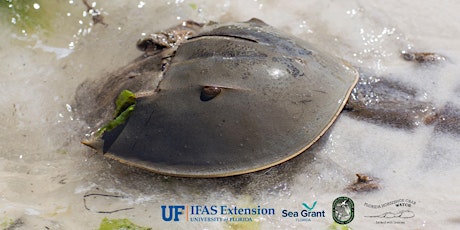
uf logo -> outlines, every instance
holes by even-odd
[[[179,221],[179,215],[183,214],[183,209],[184,211],[185,207],[184,205],[172,205],[168,206],[161,206],[162,210],[162,218],[164,221],[168,221],[168,222],[172,220],[175,221]],[[167,209],[169,209],[169,214],[167,214]]]

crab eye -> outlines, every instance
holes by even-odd
[[[221,91],[221,88],[214,86],[205,86],[201,88],[200,100],[203,101],[207,101],[211,100],[217,96]]]

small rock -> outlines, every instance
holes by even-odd
[[[348,190],[351,190],[357,192],[367,192],[379,189],[380,187],[379,183],[379,179],[375,178],[362,174],[356,174],[357,178],[358,177],[356,182],[347,187]]]

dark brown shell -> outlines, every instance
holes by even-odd
[[[285,34],[255,18],[247,22],[226,24],[215,24],[204,27],[201,33],[187,40],[179,46],[154,95],[137,99],[136,109],[124,125],[104,134],[103,153],[108,157],[142,168],[162,174],[189,177],[220,177],[247,173],[277,165],[294,157],[306,150],[330,127],[342,109],[357,80],[358,74],[350,65],[319,50],[307,42]]]

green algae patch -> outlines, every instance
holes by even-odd
[[[53,1],[37,0],[32,1],[30,0],[0,0],[0,10],[1,20],[6,23],[12,25],[18,29],[18,31],[24,34],[33,33],[40,31],[50,31],[52,28],[52,22],[55,18],[57,9],[59,4],[53,3]]]
[[[128,90],[123,90],[119,95],[115,103],[116,105],[116,109],[114,115],[114,117],[117,117],[126,110],[132,105],[134,105],[136,99],[135,94]]]
[[[13,226],[14,221],[10,218],[6,218],[6,216],[3,221],[0,224],[0,228],[3,229],[8,229],[12,224]]]
[[[19,229],[24,223],[22,219],[20,218],[19,218],[15,220],[12,219],[7,217],[4,217],[3,222],[0,223],[0,229],[8,230],[13,229]]]
[[[197,4],[193,3],[190,3],[188,4],[191,9],[195,10],[199,9],[198,8]]]
[[[119,95],[115,103],[116,107],[114,115],[114,119],[109,122],[98,130],[96,134],[97,136],[101,136],[104,132],[109,131],[113,129],[122,124],[124,124],[134,110],[135,108],[136,98],[134,93],[128,90],[123,90]]]
[[[102,221],[98,230],[149,230],[152,228],[144,227],[140,226],[133,223],[130,220],[126,219],[112,219],[104,218]]]
[[[261,229],[259,221],[253,221],[249,222],[229,222],[226,227],[226,229],[231,230],[259,230]]]
[[[342,225],[337,223],[334,223],[330,225],[328,229],[329,230],[352,230],[352,228],[346,225]]]
[[[260,230],[261,228],[260,222],[259,215],[233,215],[230,217],[234,220],[238,220],[236,221],[231,221],[227,222],[223,229],[234,230]],[[257,207],[256,203],[253,201],[253,197],[252,197],[248,195],[243,195],[238,198],[237,206],[252,207]]]

